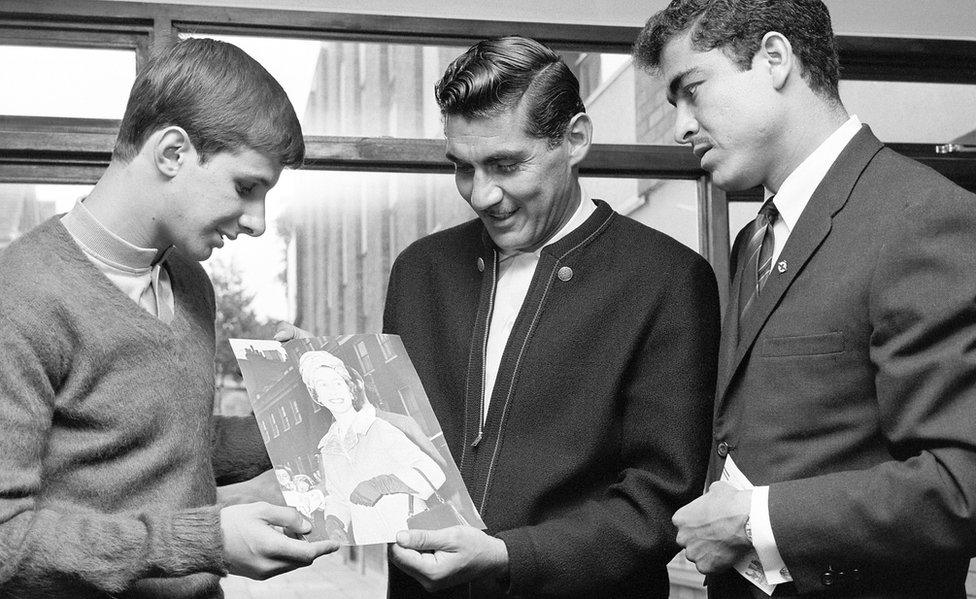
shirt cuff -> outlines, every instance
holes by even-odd
[[[751,528],[753,546],[758,556],[768,583],[775,584],[793,581],[777,547],[770,522],[768,500],[769,486],[760,486],[754,488],[752,493],[749,519]]]

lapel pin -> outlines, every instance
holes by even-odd
[[[779,273],[783,273],[787,271],[788,267],[788,263],[784,260],[785,261],[780,261],[777,265],[777,269]]]

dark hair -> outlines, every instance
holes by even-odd
[[[461,116],[467,119],[486,118],[517,107],[524,98],[526,102],[524,130],[528,136],[549,140],[552,147],[564,139],[568,124],[575,115],[586,111],[579,93],[579,81],[560,56],[544,45],[532,39],[514,36],[482,40],[450,63],[441,80],[435,86],[435,97],[443,116]]]
[[[743,70],[748,70],[765,34],[773,30],[786,36],[800,61],[801,73],[812,90],[831,100],[838,100],[839,58],[828,10],[821,0],[672,0],[668,7],[652,16],[641,31],[635,44],[633,53],[637,64],[652,71],[659,70],[662,49],[671,39],[694,27],[691,38],[693,48],[702,51],[721,49]]]
[[[219,152],[252,149],[274,158],[283,166],[300,166],[304,158],[305,148],[300,124],[293,108],[280,84],[256,61],[234,45],[211,39],[190,38],[180,41],[168,49],[154,55],[137,76],[132,88],[112,157],[125,162],[132,160],[152,133],[168,126],[176,125],[185,129],[202,162]]]

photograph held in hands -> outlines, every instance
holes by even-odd
[[[486,528],[469,496],[418,377],[398,336],[392,335],[362,334],[290,340],[283,344],[276,341],[230,339],[286,505],[292,506],[314,524],[308,540],[332,539],[343,545],[363,545],[394,542],[398,531],[410,529],[438,529],[458,525]]]

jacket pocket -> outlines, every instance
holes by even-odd
[[[840,353],[844,351],[844,336],[842,332],[837,331],[812,335],[773,337],[762,339],[760,345],[760,356],[787,356],[810,355],[822,355]]]

